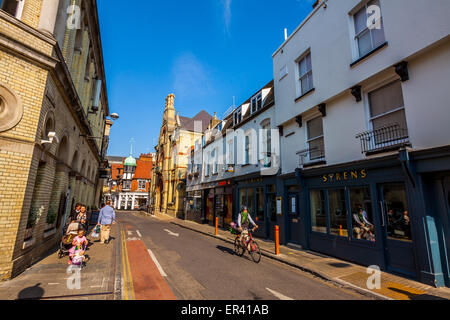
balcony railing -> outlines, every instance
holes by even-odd
[[[362,153],[368,153],[381,151],[398,148],[405,146],[410,146],[409,138],[407,129],[402,128],[397,124],[393,124],[391,125],[387,125],[374,130],[364,132],[356,136],[357,139],[360,139]]]

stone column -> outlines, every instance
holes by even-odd
[[[133,194],[132,201],[132,205],[131,210],[134,210],[135,205],[136,195]]]
[[[38,28],[39,30],[47,33],[53,35],[55,28],[55,26],[57,15],[59,4],[59,0],[43,0],[41,10],[39,23]]]

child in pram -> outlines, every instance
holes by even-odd
[[[86,260],[86,257],[84,256],[86,248],[88,244],[87,238],[85,237],[85,233],[84,229],[80,229],[79,231],[78,229],[78,235],[74,238],[72,243],[73,247],[69,250],[69,259],[68,264],[78,265],[82,265]]]

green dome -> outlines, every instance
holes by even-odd
[[[124,166],[132,166],[136,167],[137,166],[136,161],[137,160],[130,155],[129,157],[125,159]]]

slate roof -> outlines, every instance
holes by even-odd
[[[194,124],[197,120],[202,122],[202,132],[204,132],[207,128],[210,122],[213,117],[205,111],[203,110],[196,115],[192,118],[182,116],[178,117],[180,118],[180,124],[182,129],[193,132],[194,130]]]

